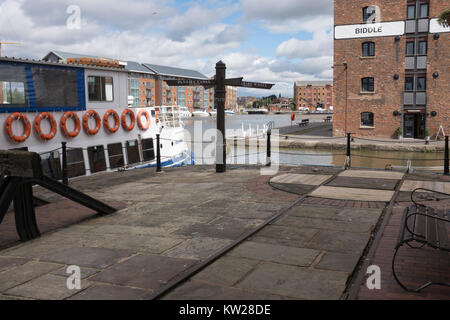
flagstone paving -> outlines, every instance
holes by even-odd
[[[366,201],[380,201],[389,202],[392,198],[394,194],[394,191],[371,189],[352,188],[344,187],[340,187],[322,186],[312,192],[310,196],[315,197],[333,199],[347,200]]]
[[[71,213],[65,212],[66,200],[37,188],[35,194],[52,205],[38,208],[47,217],[39,222],[43,234],[41,238],[25,243],[3,238],[3,230],[11,230],[14,226],[9,223],[0,224],[0,285],[0,299],[107,299],[111,300],[150,299],[159,290],[182,274],[189,273],[202,262],[221,251],[245,234],[260,227],[264,222],[278,214],[282,215],[206,267],[166,294],[164,299],[341,299],[386,206],[403,175],[392,172],[352,172],[338,175],[341,170],[334,168],[283,167],[276,177],[262,176],[258,167],[232,169],[217,176],[213,167],[200,166],[186,168],[166,169],[160,175],[149,169],[100,174],[70,181],[72,186],[104,201],[118,201],[122,208],[115,214],[102,216],[81,207],[76,208],[83,221],[57,218]],[[369,179],[371,189],[364,189],[362,193],[370,194],[369,198],[333,198],[333,192],[321,192],[320,197],[308,195],[313,189],[330,188],[340,189],[339,194],[352,193],[352,188],[345,187],[351,179]],[[70,290],[65,286],[69,275],[66,271],[69,265],[78,265],[81,269],[81,290]],[[322,186],[328,182],[337,186]],[[56,222],[49,228],[53,216]],[[299,202],[300,196],[307,197]]]

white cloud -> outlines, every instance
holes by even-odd
[[[236,6],[228,7],[222,7],[211,9],[206,8],[198,4],[196,4],[185,12],[172,17],[167,20],[167,32],[168,36],[175,40],[180,41],[186,36],[197,30],[204,30],[207,26],[215,23],[228,16],[236,10]]]
[[[333,11],[333,0],[316,0],[312,1],[308,0],[304,1],[294,0],[241,0],[242,5],[242,9],[245,14],[245,19],[248,20],[260,21],[262,26],[273,33],[296,33],[300,31],[304,31],[311,32],[319,30],[327,30],[332,27]]]
[[[298,58],[305,58],[325,56],[332,54],[333,47],[333,43],[332,34],[324,31],[313,32],[313,40],[300,40],[296,38],[292,38],[287,41],[281,43],[276,49],[276,55],[279,57],[284,57],[293,59]]]
[[[171,1],[158,0],[39,0],[0,0],[0,39],[20,42],[20,46],[3,46],[4,55],[39,59],[52,50],[59,50],[196,69],[208,76],[214,75],[215,62],[222,60],[227,63],[229,77],[245,76],[245,80],[277,83],[272,91],[239,89],[240,94],[268,95],[282,93],[292,97],[292,85],[295,80],[314,80],[331,78],[332,35],[325,33],[332,27],[332,0],[317,0],[313,2],[305,0],[242,0],[238,6],[229,1],[208,2],[207,7],[195,2],[184,12]],[[302,40],[293,38],[278,45],[275,57],[263,57],[255,49],[242,50],[247,34],[247,22],[261,21],[268,31],[274,33],[295,33],[299,31],[313,32],[313,40]],[[71,3],[81,7],[81,30],[69,30],[66,26],[67,15],[66,10]],[[241,8],[244,18],[235,24],[223,20]]]

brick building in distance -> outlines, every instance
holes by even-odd
[[[161,106],[167,106],[176,105],[189,108],[187,109],[192,112],[196,109],[211,109],[214,105],[214,88],[205,89],[203,86],[191,86],[169,87],[164,79],[194,79],[207,80],[208,78],[200,72],[193,70],[167,66],[145,63],[140,63],[132,61],[121,61],[122,67],[129,72],[128,77],[128,89],[129,95],[133,97],[133,102],[132,107]],[[68,59],[78,58],[111,59],[103,57],[57,51],[50,51],[43,59],[44,61],[55,62],[62,62],[67,63]]]
[[[226,86],[226,92],[225,109],[228,110],[232,110],[236,112],[238,111],[237,94],[237,88],[232,86]]]
[[[427,133],[433,138],[442,126],[446,134],[450,133],[449,107],[450,93],[450,28],[440,26],[437,21],[439,14],[450,7],[450,0],[335,0],[334,61],[334,94],[335,98],[333,128],[333,136],[342,136],[350,132],[357,136],[396,137],[399,127],[404,138],[424,138]]]
[[[332,81],[296,81],[294,84],[294,100],[296,105],[296,109],[307,107],[311,111],[316,110],[318,103],[323,104],[323,108],[330,111],[330,107],[333,106],[333,85]]]

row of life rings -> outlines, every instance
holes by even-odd
[[[139,128],[145,132],[150,126],[150,114],[145,110],[140,110],[136,117],[134,112],[130,109],[126,109],[122,112],[121,119],[117,112],[111,109],[106,112],[103,117],[103,124],[106,130],[112,134],[118,131],[121,124],[125,131],[132,131],[136,124],[136,119]],[[17,112],[10,115],[5,122],[5,130],[7,135],[14,141],[21,144],[27,140],[31,133],[31,124],[27,117],[23,113]],[[33,125],[36,132],[43,140],[48,141],[54,138],[57,132],[57,123],[53,115],[47,112],[43,112],[36,117]],[[75,138],[81,132],[81,123],[80,119],[76,113],[72,111],[68,111],[63,114],[60,121],[61,130],[66,137],[71,138]],[[82,121],[83,127],[87,134],[92,135],[96,135],[100,130],[102,122],[98,113],[94,110],[88,110],[83,116]],[[24,128],[24,132],[22,136],[15,135],[12,129],[12,125],[14,121],[22,121]],[[41,129],[41,121],[47,119],[50,123],[50,133],[43,133]],[[69,131],[67,127],[67,121],[70,117],[75,123],[75,130]],[[95,119],[96,124],[94,128],[90,128],[89,121],[91,117]],[[109,119],[112,115],[114,119],[114,126],[110,126]],[[142,121],[142,115],[146,118],[145,122]],[[126,123],[128,118],[130,119],[130,124]]]

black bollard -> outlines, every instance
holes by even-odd
[[[345,165],[345,169],[349,169],[351,166],[351,133],[347,133],[347,149]]]
[[[444,166],[444,175],[449,175],[449,136],[445,136],[445,149]]]
[[[271,130],[268,130],[267,133],[267,153],[266,166],[270,167],[271,165]]]
[[[161,148],[160,141],[160,134],[158,134],[156,135],[157,153],[157,170],[155,171],[160,172],[162,171],[161,166],[161,157],[160,146]]]
[[[62,183],[67,186],[68,186],[69,182],[68,181],[68,177],[67,158],[67,144],[66,142],[62,142]]]

